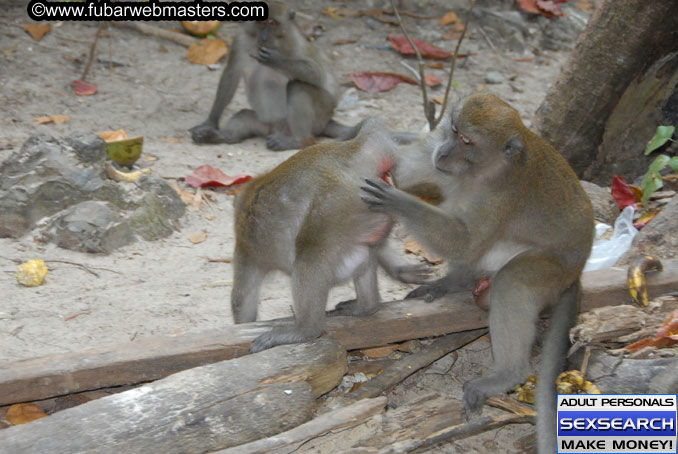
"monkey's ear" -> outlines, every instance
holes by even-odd
[[[504,148],[504,152],[507,158],[511,158],[519,156],[522,152],[524,148],[524,144],[518,135],[514,135],[507,143]]]
[[[289,20],[294,20],[296,16],[296,11],[291,9],[290,8],[288,15]]]

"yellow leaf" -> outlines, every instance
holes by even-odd
[[[104,131],[96,133],[105,140],[104,141],[108,142],[112,142],[129,139],[128,134],[122,129],[115,131]]]
[[[193,244],[198,244],[203,242],[207,239],[208,235],[207,233],[201,233],[197,234],[193,234],[189,236],[189,241]]]
[[[187,54],[187,58],[191,63],[205,65],[211,65],[216,63],[228,53],[228,46],[223,40],[215,39],[203,39],[189,46]]]
[[[34,122],[37,124],[48,124],[52,123],[57,124],[61,124],[70,121],[70,117],[66,115],[53,115],[49,116],[42,116],[34,118]]]
[[[19,403],[11,406],[6,413],[5,418],[8,422],[14,425],[19,425],[28,423],[48,416],[36,403]]]
[[[449,11],[442,16],[440,20],[440,25],[442,26],[446,26],[457,22],[458,18],[457,14],[453,11]]]

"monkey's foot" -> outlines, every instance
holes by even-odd
[[[479,415],[482,411],[482,408],[486,400],[491,394],[487,394],[485,383],[486,379],[482,377],[473,379],[466,382],[463,387],[464,394],[463,397],[465,416],[467,420]]]
[[[318,331],[308,332],[304,331],[295,326],[283,327],[276,328],[255,338],[250,347],[249,351],[253,353],[268,349],[275,346],[289,344],[305,342],[316,338],[322,335],[324,331],[316,332]]]
[[[226,143],[228,142],[227,138],[222,135],[220,131],[211,124],[204,123],[191,128],[189,131],[191,134],[192,139],[194,143],[203,144],[213,144]]]
[[[374,314],[378,311],[379,307],[378,305],[372,305],[365,307],[365,304],[358,304],[357,299],[341,302],[337,305],[334,310],[327,312],[327,315],[332,316],[362,316]]]
[[[304,147],[304,141],[298,140],[292,136],[287,135],[277,132],[276,133],[269,135],[266,140],[267,146],[268,149],[274,151],[283,151],[293,149],[299,149]]]
[[[413,290],[406,295],[405,299],[422,298],[426,302],[431,302],[438,298],[442,297],[448,293],[448,289],[446,286],[438,284],[434,284],[430,285],[423,285]]]

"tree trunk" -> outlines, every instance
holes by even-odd
[[[618,169],[628,177],[639,175],[638,167],[617,169],[606,164],[622,159],[613,147],[614,137],[609,137],[609,150],[604,147],[604,135],[615,110],[618,106],[626,112],[613,121],[617,131],[621,124],[634,136],[635,144],[632,152],[641,157],[645,145],[660,122],[678,115],[678,83],[676,58],[667,57],[670,53],[678,51],[678,2],[655,0],[604,0],[590,21],[586,30],[580,37],[572,54],[536,114],[533,124],[538,133],[557,148],[570,163],[578,175],[597,180]],[[654,72],[663,78],[660,84],[641,83],[646,73],[662,58],[668,58]],[[637,84],[640,90],[636,95],[627,95],[627,106],[620,102],[625,92]],[[647,126],[641,131],[633,130],[638,121]],[[652,120],[638,120],[638,115],[644,115]]]

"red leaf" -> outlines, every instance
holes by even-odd
[[[97,93],[98,89],[95,85],[88,84],[80,80],[76,80],[72,82],[72,86],[73,86],[77,95],[86,96],[93,95]]]
[[[185,177],[185,182],[192,187],[198,187],[213,186],[228,187],[243,183],[249,181],[252,177],[248,175],[244,175],[228,176],[220,170],[207,165],[202,165],[196,169],[192,174]]]
[[[632,206],[636,208],[635,198],[633,192],[623,178],[615,174],[613,177],[613,181],[611,187],[611,194],[617,202],[619,209],[622,210],[628,206]]]
[[[548,0],[537,0],[536,4],[540,11],[540,13],[548,17],[562,17],[567,16],[562,10],[556,3],[556,1]]]
[[[412,40],[424,58],[430,58],[439,60],[450,59],[454,54],[429,43],[418,40],[413,38]],[[394,49],[404,55],[414,55],[415,51],[404,35],[397,35],[389,34],[388,39]]]
[[[517,0],[517,2],[520,8],[527,12],[540,14],[540,10],[539,9],[536,5],[536,0]]]
[[[354,72],[349,75],[351,79],[358,88],[364,91],[373,92],[381,92],[390,90],[402,82],[418,86],[418,82],[413,78],[400,74],[388,72],[376,72],[364,71],[362,72]],[[436,86],[441,84],[441,79],[434,75],[427,74],[425,77],[426,84],[429,86]]]

